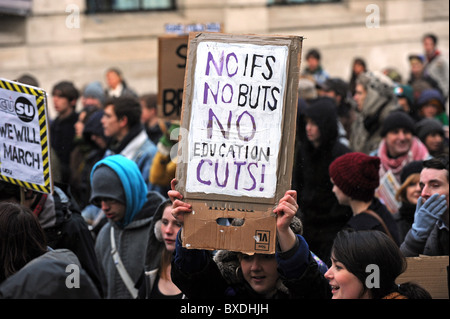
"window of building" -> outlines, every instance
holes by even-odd
[[[171,10],[175,9],[175,0],[87,0],[87,13],[119,12],[151,10]]]
[[[2,13],[21,16],[26,16],[30,14],[31,13],[32,5],[32,0],[0,0],[0,13]]]
[[[322,3],[341,2],[341,0],[266,0],[268,1],[268,5],[279,5],[298,4],[307,4]]]

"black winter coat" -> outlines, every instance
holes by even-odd
[[[402,205],[399,209],[399,211],[394,217],[396,221],[398,230],[399,232],[399,236],[400,242],[403,242],[406,236],[406,235],[411,228],[414,220],[414,216],[416,208],[416,205],[408,203],[402,203]]]
[[[302,111],[298,137],[296,145],[292,187],[297,193],[300,210],[299,216],[303,223],[304,230],[303,234],[313,252],[329,265],[330,261],[329,257],[332,244],[336,233],[341,230],[352,214],[350,207],[340,205],[332,191],[333,185],[330,180],[328,168],[332,161],[338,157],[352,150],[340,143],[338,139],[338,122],[336,106],[330,98],[320,98],[313,101]],[[318,126],[320,133],[320,146],[316,148],[306,137],[306,118],[311,119]]]
[[[401,243],[398,232],[398,228],[393,216],[381,202],[376,198],[374,198],[371,204],[368,208],[376,213],[382,218],[395,242],[396,242],[399,247]],[[364,213],[359,213],[351,218],[347,223],[346,228],[350,228],[356,230],[376,230],[380,231],[385,232],[383,227],[377,219],[368,214]]]
[[[177,266],[176,257],[172,263],[172,280],[189,299],[229,299],[233,300],[250,299],[262,299],[266,297],[256,293],[242,277],[239,270],[237,271],[239,264],[236,253],[227,251],[219,251],[217,255],[213,258],[211,253],[207,251],[195,250],[189,250],[190,252],[188,259],[193,258],[197,261],[202,258],[205,262],[200,271],[188,271]],[[299,277],[288,279],[283,276],[283,271],[279,267],[280,279],[277,284],[276,293],[270,298],[275,299],[331,299],[331,291],[328,282],[319,270],[318,265],[310,253],[303,272]]]

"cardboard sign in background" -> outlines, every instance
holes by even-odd
[[[272,211],[277,202],[291,186],[291,181],[297,105],[297,92],[302,37],[213,34],[209,33],[190,33],[188,56],[183,100],[182,123],[184,143],[179,143],[179,154],[182,161],[177,164],[178,189],[193,206],[195,212],[185,218],[183,245],[191,248],[236,250],[248,253],[262,252],[275,253],[276,221]],[[243,226],[222,226],[216,221],[221,218],[241,218],[245,220]]]
[[[417,257],[406,257],[407,265],[407,270],[396,279],[396,283],[399,284],[407,282],[412,282],[420,285],[430,293],[433,299],[449,299],[449,273],[448,269],[449,265],[449,256],[429,256],[421,255]]]
[[[159,61],[158,70],[158,110],[157,108],[158,117],[168,120],[179,120],[181,116],[181,112],[186,60],[188,41],[188,36],[173,36],[167,35],[159,38],[158,41],[159,52],[158,57]]]
[[[0,78],[0,179],[13,184],[40,192],[51,193],[53,189],[53,184],[51,176],[50,153],[48,130],[46,93],[41,89]]]

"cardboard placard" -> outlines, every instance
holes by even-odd
[[[157,114],[161,119],[170,120],[180,120],[182,103],[184,81],[186,61],[188,41],[188,36],[174,36],[167,35],[159,37],[158,42],[159,53],[158,56],[159,63],[158,68],[158,91]]]
[[[449,280],[448,276],[449,256],[424,256],[422,255],[418,257],[407,257],[407,270],[397,278],[396,283],[398,284],[408,282],[412,282],[420,285],[430,293],[433,299],[449,299]]]
[[[249,253],[275,253],[276,221],[273,209],[291,186],[297,106],[297,92],[300,64],[302,37],[288,36],[267,36],[208,33],[190,33],[181,122],[182,131],[178,155],[179,159],[176,176],[179,182],[177,188],[183,195],[185,200],[193,205],[193,213],[186,216],[183,232],[183,245],[188,248],[205,249],[224,249]],[[222,225],[233,218],[243,219],[243,226]]]
[[[47,114],[47,100],[45,91],[39,88],[0,78],[0,179],[25,188],[44,193],[50,193],[54,190],[51,173],[50,153]]]

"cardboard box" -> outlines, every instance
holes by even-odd
[[[406,258],[408,266],[406,271],[396,279],[397,284],[408,282],[412,282],[420,285],[430,293],[433,299],[449,299],[449,281],[448,276],[449,256],[424,256],[422,255],[418,257],[408,257]]]
[[[273,213],[273,209],[291,186],[296,125],[298,81],[299,77],[302,37],[243,35],[216,33],[191,33],[189,37],[188,55],[184,86],[183,106],[181,116],[181,139],[178,146],[177,187],[186,202],[192,203],[194,212],[186,216],[182,238],[184,247],[199,249],[224,249],[248,253],[274,253],[276,238],[276,217]],[[240,226],[220,225],[219,219],[244,219],[244,224]]]
[[[274,222],[276,217],[272,212],[271,208],[266,205],[254,205],[252,210],[248,208],[241,209],[241,203],[229,203],[225,206],[219,206],[225,204],[224,202],[219,202],[200,200],[191,200],[193,211],[192,215],[187,216],[187,226],[184,227],[184,234],[183,245],[188,248],[198,248],[210,250],[221,249],[251,253],[269,253],[274,252],[275,248],[276,226]],[[229,222],[229,219],[234,219],[238,219],[237,225],[232,224],[224,225],[223,221]]]

